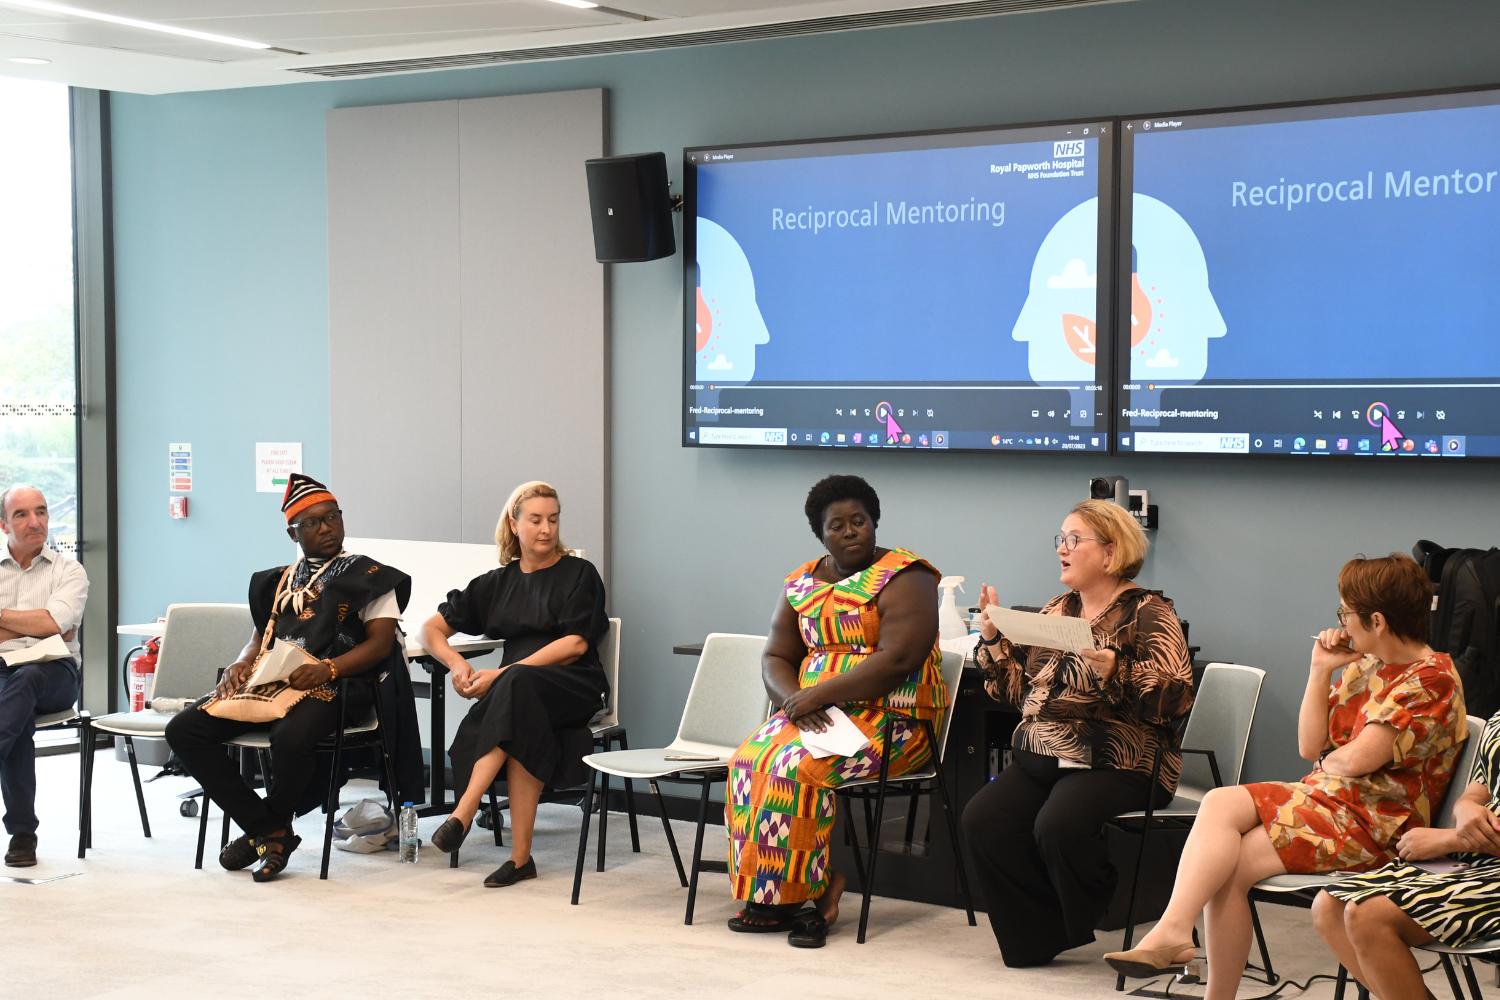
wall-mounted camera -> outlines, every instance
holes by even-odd
[[[1115,475],[1091,477],[1088,486],[1088,498],[1114,502],[1131,513],[1145,530],[1156,530],[1159,525],[1159,515],[1157,506],[1149,503],[1149,491],[1130,489],[1127,477]]]

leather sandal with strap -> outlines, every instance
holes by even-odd
[[[820,912],[814,908],[805,910],[798,914],[792,923],[787,942],[794,947],[803,948],[820,948],[825,947],[829,924]]]
[[[223,847],[220,852],[218,858],[221,867],[229,871],[238,871],[248,867],[256,861],[259,857],[252,837],[247,834],[236,838]]]
[[[255,882],[266,882],[274,879],[284,870],[291,853],[301,844],[301,839],[288,828],[277,833],[254,838],[255,849],[262,863],[251,875]]]

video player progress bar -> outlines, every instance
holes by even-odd
[[[1369,391],[1389,389],[1421,389],[1500,388],[1500,383],[1401,383],[1355,384],[1339,383],[1331,384],[1309,383],[1242,384],[1185,383],[1181,384],[1156,383],[1156,390],[1171,389],[1228,390],[1247,389],[1310,389],[1356,391]]]
[[[1060,390],[1071,391],[1084,391],[1090,387],[1077,385],[1015,386],[923,384],[867,385],[834,384],[828,385],[802,384],[781,385],[756,383],[731,385],[714,383],[705,383],[715,385],[718,391],[743,390],[811,390],[868,391],[928,391],[932,390],[985,391],[1006,391],[1047,392]]]

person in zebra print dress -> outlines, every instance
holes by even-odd
[[[1500,938],[1500,717],[1499,713],[1486,724],[1465,789],[1455,804],[1453,828],[1419,828],[1408,831],[1397,844],[1400,859],[1376,870],[1344,878],[1319,895],[1313,909],[1316,927],[1342,963],[1363,986],[1384,1000],[1429,997],[1411,947],[1435,941],[1454,947]]]

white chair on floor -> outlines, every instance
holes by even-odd
[[[71,708],[49,713],[41,713],[35,716],[34,726],[37,732],[75,728],[78,732],[79,776],[78,818],[79,838],[77,858],[85,858],[86,849],[90,844],[90,834],[86,804],[87,758],[92,747],[93,734],[91,717],[87,711],[80,711],[76,705]]]
[[[771,705],[762,680],[760,664],[765,636],[713,633],[707,635],[686,701],[676,738],[666,747],[594,753],[583,760],[593,769],[580,837],[571,903],[578,905],[592,808],[600,774],[608,774],[627,779],[650,781],[680,883],[689,889],[684,923],[691,925],[700,871],[727,871],[726,862],[703,862],[702,849],[712,785],[726,781],[729,762],[737,749],[767,718]],[[701,785],[690,879],[684,870],[658,783],[661,779]]]
[[[850,780],[835,790],[842,799],[862,798],[866,803],[873,798],[875,805],[873,820],[866,811],[867,821],[868,857],[863,857],[850,808],[845,809],[845,824],[863,891],[857,940],[861,944],[865,943],[870,903],[874,882],[887,790],[907,792],[913,797],[908,807],[906,842],[910,847],[916,815],[916,797],[936,793],[941,800],[955,857],[957,875],[970,927],[976,925],[957,820],[942,773],[942,768],[962,677],[965,653],[956,649],[943,651],[940,668],[948,698],[948,709],[943,716],[940,735],[935,733],[929,720],[919,720],[933,749],[933,759],[926,767],[898,776],[888,776],[889,754],[883,755],[879,777]],[[889,746],[894,715],[888,714],[883,736],[884,745]]]
[[[1136,920],[1137,895],[1148,838],[1153,830],[1189,829],[1209,789],[1238,784],[1265,672],[1257,667],[1217,662],[1208,664],[1200,680],[1182,738],[1183,767],[1174,798],[1164,806],[1125,813],[1111,821],[1111,825],[1140,836],[1127,909],[1123,949],[1131,948]],[[1153,763],[1152,788],[1158,782],[1160,757]],[[1124,976],[1117,976],[1116,991],[1124,990]],[[1252,915],[1259,939],[1258,918],[1252,904]]]
[[[1251,890],[1252,901],[1257,893],[1262,894],[1267,901],[1308,908],[1322,889],[1340,879],[1344,873],[1335,872],[1319,874],[1284,874],[1261,880]],[[1474,716],[1467,716],[1469,736],[1459,753],[1454,772],[1442,802],[1432,817],[1433,827],[1452,827],[1454,823],[1453,810],[1457,800],[1469,783],[1468,779],[1478,747],[1479,734],[1483,732],[1485,721]],[[1275,982],[1266,945],[1262,937],[1260,944],[1268,980]],[[1340,966],[1338,973],[1340,994],[1348,971]],[[1360,997],[1367,996],[1364,988],[1360,987]]]
[[[154,681],[153,699],[196,699],[214,690],[221,670],[236,660],[253,633],[253,624],[247,604],[174,604],[168,607]],[[115,712],[92,720],[92,729],[124,737],[143,833],[148,839],[151,835],[133,740],[137,737],[164,737],[166,727],[175,714],[148,709],[140,712]],[[87,754],[83,784],[85,824],[91,827],[93,752]]]

